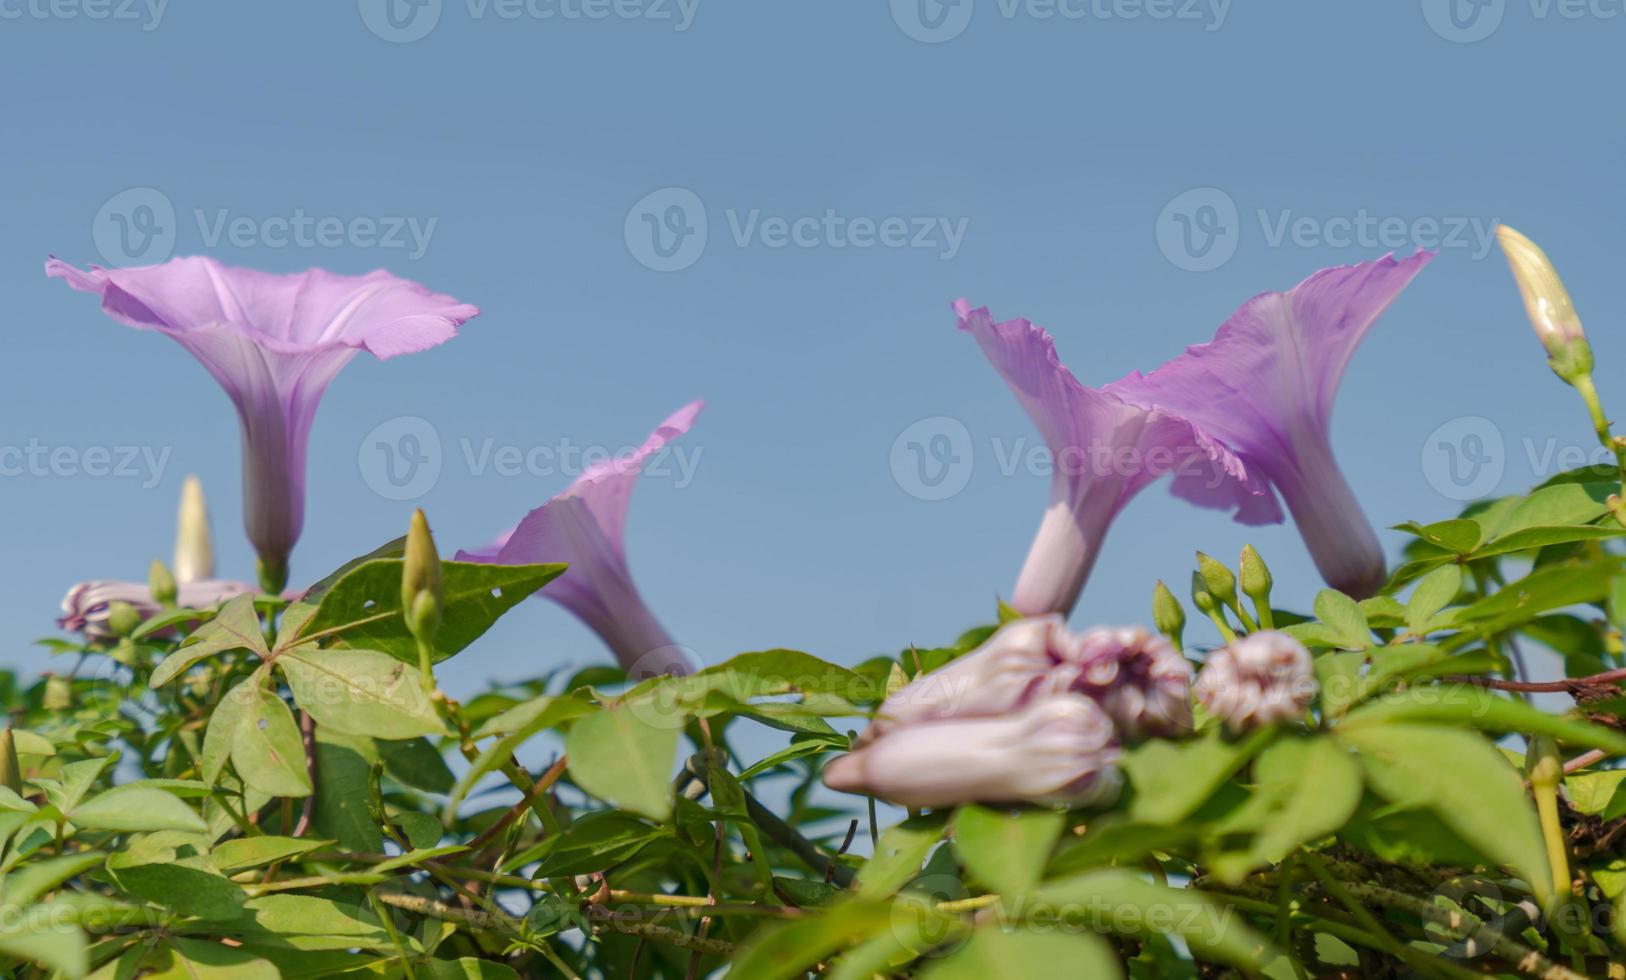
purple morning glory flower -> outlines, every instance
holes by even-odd
[[[1407,260],[1383,259],[1321,270],[1286,292],[1265,292],[1248,301],[1222,325],[1211,342],[1193,347],[1149,374],[1134,373],[1102,390],[1129,403],[1179,414],[1233,450],[1249,470],[1273,486],[1285,501],[1325,581],[1357,599],[1374,594],[1386,578],[1383,551],[1332,454],[1329,423],[1338,386],[1357,345],[1380,316],[1434,255],[1420,250]],[[1257,517],[1281,519],[1273,498],[1255,507]]]
[[[1149,735],[1171,736],[1190,732],[1193,728],[1191,701],[1193,672],[1189,663],[1163,635],[1138,627],[1100,627],[1091,628],[1068,646],[1065,656],[1077,671],[1069,689],[1086,695],[1103,707],[1125,739],[1136,739]]]
[[[1027,615],[1070,612],[1083,587],[1111,522],[1136,493],[1164,474],[1173,473],[1173,493],[1200,505],[1235,509],[1239,520],[1257,524],[1280,516],[1263,482],[1252,474],[1237,455],[1199,424],[1160,406],[1142,406],[1107,390],[1084,387],[1059,361],[1051,335],[1023,318],[996,323],[986,308],[973,309],[964,299],[955,304],[960,329],[972,335],[1038,427],[1052,454],[1051,500],[1009,602]]]
[[[489,547],[458,553],[458,560],[509,564],[568,563],[567,572],[536,594],[560,603],[603,638],[628,674],[640,679],[658,674],[688,674],[692,668],[686,650],[675,642],[647,607],[633,582],[625,553],[625,525],[632,492],[645,462],[692,426],[704,403],[696,400],[667,418],[637,451],[590,467],[563,492],[529,514]]]
[[[1299,720],[1319,692],[1311,656],[1301,642],[1286,634],[1272,631],[1261,631],[1247,636],[1210,654],[1194,685],[1195,694],[1207,711],[1237,733],[1277,723]]]
[[[91,640],[106,640],[114,637],[108,625],[114,603],[122,602],[134,607],[144,620],[163,611],[147,584],[107,580],[81,583],[72,587],[62,601],[62,615],[57,622],[65,630],[82,633]],[[199,580],[179,584],[176,602],[179,607],[201,609],[210,608],[239,595],[256,593],[254,586],[245,583],[222,580]]]
[[[287,560],[302,530],[307,440],[323,392],[350,360],[362,348],[381,359],[427,349],[448,340],[479,310],[382,270],[359,276],[344,276],[317,269],[290,276],[229,267],[205,257],[185,257],[154,266],[84,271],[53,258],[46,263],[47,276],[64,279],[72,289],[100,294],[104,313],[129,326],[161,332],[183,345],[217,379],[238,410],[243,436],[245,526],[260,559],[263,586],[278,592],[287,580]]]

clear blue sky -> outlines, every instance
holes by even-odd
[[[0,0],[0,71],[5,75],[0,293],[9,315],[0,373],[0,447],[46,446],[94,464],[94,447],[147,446],[165,465],[133,476],[1,475],[0,657],[33,672],[49,661],[29,640],[49,633],[62,591],[81,578],[143,577],[150,558],[168,555],[180,480],[200,473],[212,500],[222,573],[250,577],[252,558],[241,534],[236,419],[214,382],[174,343],[119,326],[40,271],[48,252],[77,263],[195,253],[271,270],[388,268],[484,308],[455,342],[386,364],[359,357],[328,393],[312,439],[308,517],[293,576],[303,582],[403,531],[412,506],[425,506],[446,550],[479,543],[566,485],[568,475],[479,468],[483,448],[629,447],[690,398],[710,404],[682,445],[695,473],[646,479],[633,503],[630,547],[637,580],[672,633],[711,663],[743,650],[790,645],[845,663],[911,643],[937,644],[990,615],[995,593],[1009,590],[1047,497],[1047,478],[1000,465],[1034,430],[948,309],[958,296],[1050,327],[1064,359],[1086,383],[1103,383],[1203,340],[1244,299],[1322,268],[1446,238],[1445,247],[1358,352],[1337,406],[1334,444],[1374,524],[1455,513],[1430,432],[1464,416],[1445,436],[1490,462],[1478,489],[1509,493],[1561,465],[1547,450],[1589,446],[1584,414],[1546,369],[1500,257],[1483,238],[1500,218],[1546,244],[1568,279],[1599,353],[1605,399],[1626,407],[1619,240],[1626,155],[1617,66],[1626,18],[1602,0],[1579,16],[1530,0],[1448,11],[1445,3],[1354,4],[967,0],[794,4],[741,0],[448,0],[387,10],[376,0],[234,4],[181,0]],[[1292,527],[1249,530],[1177,503],[1160,485],[1142,495],[1115,526],[1074,622],[1144,620],[1154,579],[1185,582],[1196,547],[1229,558],[1252,539],[1274,565],[1286,602],[1304,606],[1319,584]],[[605,656],[593,637],[555,606],[531,602],[460,659],[455,688]],[[928,416],[961,422],[975,461],[963,490],[943,500],[917,500],[893,474],[894,440]],[[374,428],[405,415],[428,419],[442,443],[440,477],[415,500],[388,500],[362,462]]]

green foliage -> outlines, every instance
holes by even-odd
[[[1495,920],[1528,896],[1538,910],[1553,908],[1548,840],[1517,766],[1523,737],[1550,736],[1569,757],[1596,749],[1562,784],[1580,896],[1594,908],[1626,900],[1626,861],[1580,848],[1626,824],[1626,784],[1607,760],[1626,757],[1626,702],[1616,681],[1585,678],[1621,668],[1626,576],[1604,483],[1582,474],[1430,524],[1401,525],[1416,539],[1382,595],[1363,601],[1322,590],[1308,616],[1269,606],[1273,583],[1256,551],[1243,553],[1241,595],[1221,564],[1206,558],[1199,581],[1209,617],[1280,624],[1311,648],[1319,691],[1306,717],[1237,736],[1199,714],[1196,732],[1122,746],[1123,793],[1114,803],[1083,811],[986,801],[914,814],[816,790],[821,769],[889,692],[979,646],[995,626],[844,667],[792,649],[745,653],[689,676],[630,681],[610,667],[495,687],[460,705],[423,683],[402,606],[399,542],[345,565],[293,604],[268,596],[234,598],[216,610],[165,610],[107,644],[51,643],[52,649],[104,668],[24,686],[0,679],[12,720],[18,789],[0,785],[0,970],[17,977],[608,977],[727,976],[763,980],[821,971],[830,978],[1317,976],[1367,966],[1377,975],[1465,976],[1441,944],[1460,940],[1419,908]],[[480,638],[498,618],[566,570],[443,562],[444,605],[431,660],[480,672]],[[1622,948],[1606,928],[1581,941],[1537,919],[1484,954],[1478,965],[1514,977],[1557,967],[1598,976]],[[1564,665],[1584,705],[1558,714],[1504,689],[1517,651]],[[1178,636],[1184,613],[1162,588],[1158,625]]]

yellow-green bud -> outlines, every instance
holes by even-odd
[[[1164,634],[1179,648],[1186,620],[1182,605],[1163,581],[1159,580],[1154,587],[1153,610],[1154,625],[1160,633]]]
[[[1268,601],[1268,597],[1273,585],[1273,580],[1267,565],[1251,543],[1243,546],[1239,562],[1240,582],[1243,593],[1258,602]]]
[[[149,590],[154,601],[165,607],[171,607],[176,604],[178,596],[177,580],[161,560],[154,559],[149,570]]]
[[[52,674],[46,677],[44,690],[42,698],[42,707],[48,711],[65,711],[71,709],[73,703],[71,683],[66,677]]]
[[[177,533],[173,569],[176,580],[182,584],[214,578],[214,564],[210,526],[206,501],[201,483],[196,476],[188,476],[183,484],[177,519]]]
[[[107,627],[115,636],[126,637],[141,625],[142,619],[141,613],[131,604],[123,601],[115,601],[110,603],[108,609]]]
[[[1193,602],[1197,609],[1207,615],[1212,616],[1219,607],[1219,603],[1201,574],[1193,572],[1191,585]]]
[[[1497,228],[1498,241],[1504,251],[1537,335],[1547,352],[1552,369],[1563,379],[1571,382],[1590,373],[1593,367],[1593,356],[1571,298],[1560,276],[1544,251],[1527,237],[1509,226],[1502,225]]]
[[[21,765],[16,751],[13,731],[9,728],[0,729],[0,784],[18,794],[22,793]]]
[[[443,590],[440,561],[426,517],[421,510],[416,510],[413,515],[405,546],[402,583],[402,603],[409,629],[421,640],[431,637],[438,628],[443,600]]]
[[[1200,551],[1196,555],[1201,576],[1208,589],[1217,600],[1227,605],[1235,605],[1237,600],[1236,579],[1233,573],[1221,563]]]

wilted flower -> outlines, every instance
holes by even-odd
[[[1191,704],[1192,669],[1189,663],[1165,637],[1140,627],[1095,627],[1079,637],[1067,657],[1077,668],[1077,675],[1068,689],[1084,694],[1099,703],[1116,724],[1123,738],[1135,739],[1150,735],[1173,735],[1191,731],[1193,726]]]
[[[1241,732],[1279,722],[1299,719],[1314,700],[1318,690],[1310,655],[1300,641],[1280,632],[1261,630],[1213,652],[1198,674],[1193,691],[1208,712],[1223,721],[1232,732]]]
[[[1238,455],[1251,475],[1269,482],[1283,497],[1321,574],[1329,584],[1359,599],[1374,594],[1386,578],[1383,550],[1332,454],[1330,439],[1330,417],[1340,381],[1357,345],[1374,323],[1434,255],[1423,250],[1406,260],[1392,258],[1321,270],[1286,292],[1264,292],[1246,303],[1222,325],[1211,342],[1193,347],[1149,374],[1134,373],[1102,389],[1128,403],[1178,414]],[[1277,522],[1283,517],[1272,496],[1256,497],[1237,518],[1245,523]]]
[[[940,807],[975,801],[1055,803],[1082,806],[1110,802],[1121,790],[1122,778],[1116,766],[1119,754],[1111,721],[1099,706],[1081,695],[1062,695],[1039,699],[1013,713],[994,717],[953,718],[899,726],[858,750],[833,760],[824,770],[824,783],[837,791],[869,794],[906,807]]]
[[[361,276],[344,276],[316,269],[291,276],[227,267],[206,257],[185,257],[154,266],[83,271],[53,258],[46,265],[47,276],[64,279],[75,290],[100,294],[104,313],[131,327],[154,330],[171,337],[193,354],[222,386],[238,410],[243,438],[245,526],[260,559],[262,586],[273,592],[286,584],[288,558],[302,530],[307,442],[321,396],[346,364],[363,348],[381,359],[427,349],[448,340],[479,310],[381,270]]]
[[[109,623],[116,602],[132,607],[145,619],[162,612],[162,608],[146,584],[118,581],[93,581],[76,585],[69,590],[62,603],[62,614],[57,624],[65,630],[82,633],[90,640],[107,640],[116,637]],[[182,608],[206,609],[239,595],[256,593],[255,587],[246,583],[217,580],[206,580],[180,584],[177,603]]]
[[[955,304],[960,329],[972,335],[1036,424],[1052,455],[1051,500],[1011,597],[1011,606],[1026,614],[1069,613],[1080,594],[1111,522],[1136,493],[1165,473],[1174,473],[1173,490],[1178,497],[1207,506],[1236,508],[1238,519],[1252,524],[1280,516],[1263,483],[1251,475],[1238,456],[1193,421],[1156,406],[1142,407],[1104,389],[1085,388],[1059,361],[1051,335],[1023,318],[995,324],[987,308],[972,309],[964,299]]]
[[[690,428],[704,403],[696,400],[666,419],[636,452],[592,466],[560,494],[527,515],[518,525],[485,548],[458,553],[457,560],[513,564],[568,563],[566,572],[537,594],[564,606],[600,635],[624,669],[641,676],[689,673],[692,668],[687,655],[655,618],[633,583],[625,552],[625,525],[632,492],[645,461]]]

